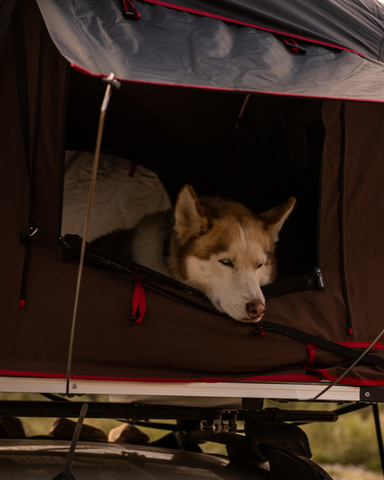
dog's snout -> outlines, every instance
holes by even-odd
[[[246,311],[248,315],[251,319],[254,319],[261,318],[265,311],[265,304],[259,301],[253,301],[255,302],[250,302],[246,304]]]

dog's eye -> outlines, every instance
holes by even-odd
[[[223,264],[232,268],[234,267],[233,262],[229,259],[222,259],[218,261]]]
[[[263,265],[263,263],[259,264],[256,268],[258,269],[262,267]]]

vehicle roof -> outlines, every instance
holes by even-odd
[[[228,458],[206,454],[173,450],[156,447],[96,442],[79,442],[76,448],[73,464],[72,473],[77,480],[83,480],[100,478],[139,479],[167,478],[178,479],[202,479],[206,478],[227,480],[258,479],[257,475],[231,464]],[[24,440],[2,439],[0,443],[0,467],[3,478],[14,480],[52,479],[63,471],[70,444],[70,442],[46,439],[28,439]]]

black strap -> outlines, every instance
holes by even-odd
[[[140,280],[144,283],[153,285],[158,284],[166,287],[170,287],[200,298],[206,298],[203,293],[189,286],[155,271],[141,265],[137,265],[127,259],[110,253],[106,253],[91,244],[87,243],[85,256],[88,266],[105,269],[115,273],[136,278]],[[73,259],[70,259],[71,264],[75,258],[77,262],[80,251],[82,239],[79,235],[67,234],[63,237],[60,237],[59,241],[63,246],[75,255]],[[140,270],[140,276],[135,275],[135,270],[138,266]]]
[[[13,30],[14,50],[16,77],[16,82],[21,123],[25,155],[26,165],[29,178],[29,182],[31,185],[30,149],[30,122],[29,105],[28,82],[27,62],[25,44],[25,39],[23,25],[23,16],[21,2],[18,2],[13,19]],[[30,250],[29,236],[31,231],[30,225],[20,232],[20,242],[26,245],[21,285],[20,300],[20,308],[24,307],[26,295],[26,280],[28,273]]]
[[[162,293],[182,302],[206,312],[212,313],[229,318],[227,315],[218,311],[212,306],[202,304],[195,300],[196,297],[202,299],[207,298],[203,293],[189,286],[143,266],[134,264],[125,259],[110,255],[106,258],[100,255],[101,252],[91,244],[87,244],[85,258],[91,262],[88,265],[108,270],[117,273],[136,278]],[[82,239],[77,235],[68,234],[60,238],[60,243],[66,248],[73,251],[77,258]],[[172,290],[168,290],[167,286],[184,293],[188,293],[188,297],[179,294]],[[135,267],[139,267],[139,276],[135,271]]]
[[[20,242],[26,245],[20,295],[20,307],[24,307],[26,296],[26,287],[31,249],[31,243],[30,239],[37,230],[35,226],[34,213],[34,199],[36,166],[38,151],[38,144],[42,86],[43,37],[43,21],[40,27],[38,70],[36,100],[35,119],[33,145],[33,150],[31,153],[29,100],[28,81],[26,43],[23,24],[23,14],[21,2],[17,2],[15,10],[15,14],[13,18],[14,50],[17,88],[19,104],[21,123],[23,135],[25,155],[29,180],[29,213],[28,226],[24,228],[20,231]]]
[[[256,330],[252,331],[252,334],[259,335],[264,332],[273,331],[301,341],[307,343],[315,345],[327,350],[357,359],[361,356],[362,352],[336,343],[322,338],[285,325],[277,324],[263,320],[257,324]],[[378,366],[384,370],[384,359],[368,354],[361,360],[363,361]]]

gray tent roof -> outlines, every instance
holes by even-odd
[[[282,35],[356,52],[371,59],[384,60],[383,44],[384,8],[378,0],[292,0],[288,1],[280,0],[223,0],[219,2],[212,0],[173,0],[166,2],[159,0],[145,0],[155,4],[168,6],[185,11],[192,12],[260,29]]]
[[[384,27],[382,6],[374,0],[344,2],[336,7],[335,2],[299,1],[291,2],[273,1],[269,10],[280,7],[270,24],[270,31],[285,31],[291,36],[289,17],[284,25],[277,25],[277,19],[281,22],[289,2],[291,15],[295,17],[300,28],[295,26],[296,38],[308,37],[313,29],[313,42],[297,40],[306,50],[306,54],[295,54],[288,50],[279,36],[268,31],[223,21],[213,16],[199,15],[145,2],[134,2],[142,17],[138,20],[128,19],[123,16],[123,2],[112,0],[90,4],[81,0],[37,0],[52,39],[62,54],[74,67],[93,75],[107,75],[112,71],[119,79],[140,82],[218,89],[314,97],[384,101],[384,66],[378,60]],[[261,2],[252,6],[250,23],[259,12],[265,24],[268,17]],[[319,33],[314,30],[313,23],[323,27],[323,38],[319,40]],[[318,23],[323,13],[328,20],[322,25]],[[234,5],[240,2],[227,1],[219,4]],[[320,43],[339,45],[339,48],[327,47]],[[348,50],[361,50],[364,57]],[[343,11],[345,15],[345,23],[340,22]],[[340,29],[333,32],[333,27],[338,24]],[[332,38],[326,36],[329,31],[334,33]],[[350,32],[347,27],[354,19]],[[330,5],[334,6],[333,11],[327,11]],[[361,37],[356,36],[361,26]]]

